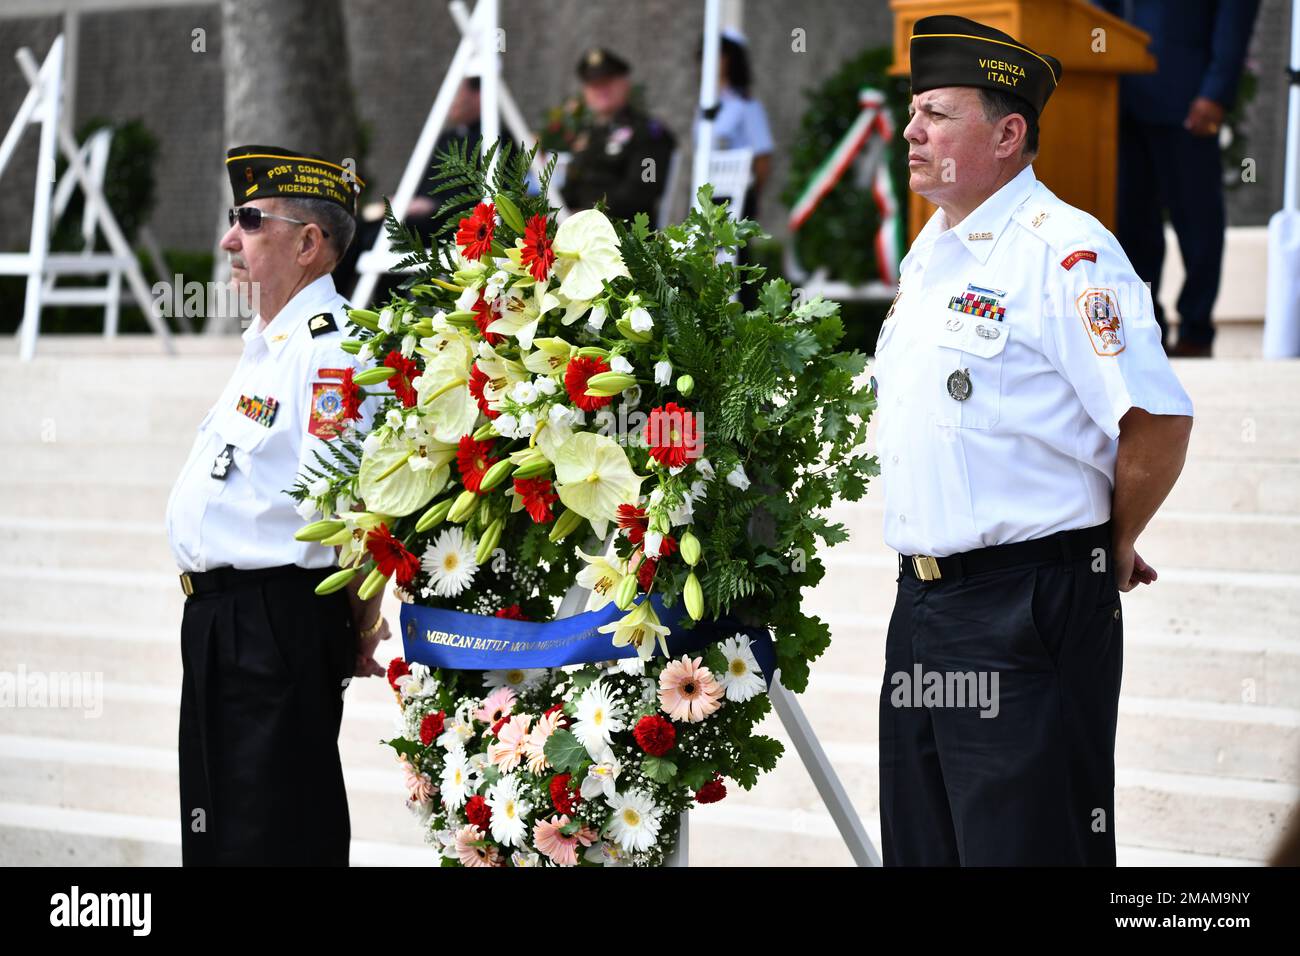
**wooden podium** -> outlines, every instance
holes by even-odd
[[[1114,230],[1118,144],[1118,90],[1120,73],[1153,72],[1156,60],[1147,50],[1149,35],[1085,0],[890,0],[895,15],[894,44],[895,63],[889,72],[901,76],[910,74],[910,39],[914,22],[923,17],[942,14],[961,15],[1009,34],[1029,47],[1059,59],[1064,75],[1040,116],[1040,151],[1033,164],[1036,176],[1064,201],[1091,213],[1110,229]],[[936,208],[920,196],[908,192],[908,238],[911,242]]]

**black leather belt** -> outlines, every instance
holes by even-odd
[[[294,573],[302,574],[321,575],[332,573],[330,568],[312,570],[290,564],[281,566],[258,569],[238,569],[231,567],[222,567],[203,572],[185,572],[180,574],[181,587],[186,596],[225,592],[251,586],[268,579]]]
[[[1062,563],[1093,557],[1099,548],[1109,555],[1112,545],[1112,526],[1109,522],[1094,527],[1060,532],[1038,539],[986,547],[950,556],[900,555],[900,573],[924,581],[948,579],[1024,565]]]

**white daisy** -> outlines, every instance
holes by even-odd
[[[518,777],[513,774],[506,774],[490,790],[485,800],[492,811],[490,825],[492,837],[504,846],[523,846],[527,831],[526,817],[531,811],[532,807],[521,800],[518,791]]]
[[[422,568],[429,575],[431,593],[441,597],[455,597],[472,584],[477,567],[474,543],[466,539],[462,526],[452,526],[441,533],[426,549],[422,558]]]
[[[464,805],[470,794],[470,768],[464,750],[458,747],[450,750],[445,761],[441,784],[441,793],[448,809],[457,809]]]
[[[626,851],[641,851],[651,848],[659,834],[661,811],[648,794],[633,788],[622,795],[617,794],[612,798],[607,798],[607,802],[614,811],[608,826],[610,836]]]
[[[587,690],[578,701],[573,729],[573,733],[593,757],[611,742],[611,734],[623,730],[622,706],[614,700],[601,680],[597,680]]]
[[[721,643],[720,648],[727,662],[727,667],[719,677],[719,681],[725,693],[726,699],[739,702],[746,701],[765,691],[765,683],[752,650],[750,638],[738,632],[734,637],[729,638]]]
[[[547,668],[534,668],[528,669],[515,668],[511,669],[493,670],[484,673],[483,678],[486,689],[493,690],[502,686],[510,686],[518,695],[535,688],[547,675]]]

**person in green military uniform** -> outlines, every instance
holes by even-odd
[[[666,184],[676,139],[666,125],[630,104],[630,67],[626,61],[604,48],[592,48],[579,60],[577,70],[590,119],[577,135],[561,191],[567,205],[574,211],[591,208],[603,199],[609,214],[629,220],[638,212],[646,212],[654,221]]]

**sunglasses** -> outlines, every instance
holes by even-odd
[[[237,221],[242,231],[251,233],[259,230],[264,219],[275,219],[301,225],[312,224],[305,221],[264,212],[260,207],[244,206],[228,208],[228,222],[232,228]],[[317,224],[325,238],[329,238],[329,232]]]

